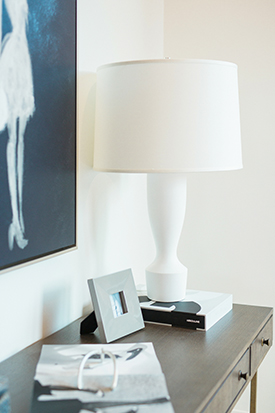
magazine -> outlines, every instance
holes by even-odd
[[[42,413],[46,412],[55,413],[65,412],[70,413],[89,413],[93,412],[102,413],[151,413],[155,412],[162,413],[174,413],[167,388],[165,378],[152,343],[145,343],[117,344],[91,344],[69,345],[46,345],[42,347],[40,358],[36,368],[31,413]]]

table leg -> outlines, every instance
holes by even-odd
[[[257,387],[257,370],[253,377],[251,382],[250,397],[250,413],[256,413],[256,405]]]

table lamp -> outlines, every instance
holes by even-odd
[[[190,172],[235,170],[242,168],[237,68],[235,64],[221,61],[178,59],[165,58],[158,60],[148,60],[121,62],[99,66],[97,73],[96,116],[95,127],[94,158],[94,169],[99,171],[129,173],[147,173],[147,191],[149,216],[156,246],[156,256],[152,264],[147,267],[146,272],[147,296],[153,300],[165,302],[181,301],[186,295],[187,269],[177,258],[177,248],[185,215],[186,195],[186,174]]]

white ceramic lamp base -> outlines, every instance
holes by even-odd
[[[152,264],[147,267],[146,274],[147,293],[149,298],[156,301],[169,302],[182,300],[185,296],[186,292],[187,274],[187,269],[179,260],[177,256],[177,248],[183,225],[185,215],[186,201],[186,176],[183,174],[166,173],[160,174],[157,173],[153,174],[148,174],[147,182],[148,209],[151,226],[155,241],[156,249],[156,257]]]
[[[182,300],[186,294],[187,268],[183,268],[186,270],[181,273],[174,274],[168,273],[158,273],[146,270],[146,274],[147,294],[150,299],[155,301],[166,302],[174,302]]]

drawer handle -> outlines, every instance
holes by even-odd
[[[261,343],[262,347],[263,346],[265,345],[270,346],[270,339],[266,339],[262,338]]]
[[[248,373],[244,373],[241,371],[239,371],[238,374],[238,380],[245,379],[243,380],[247,381],[249,377],[249,374]]]

